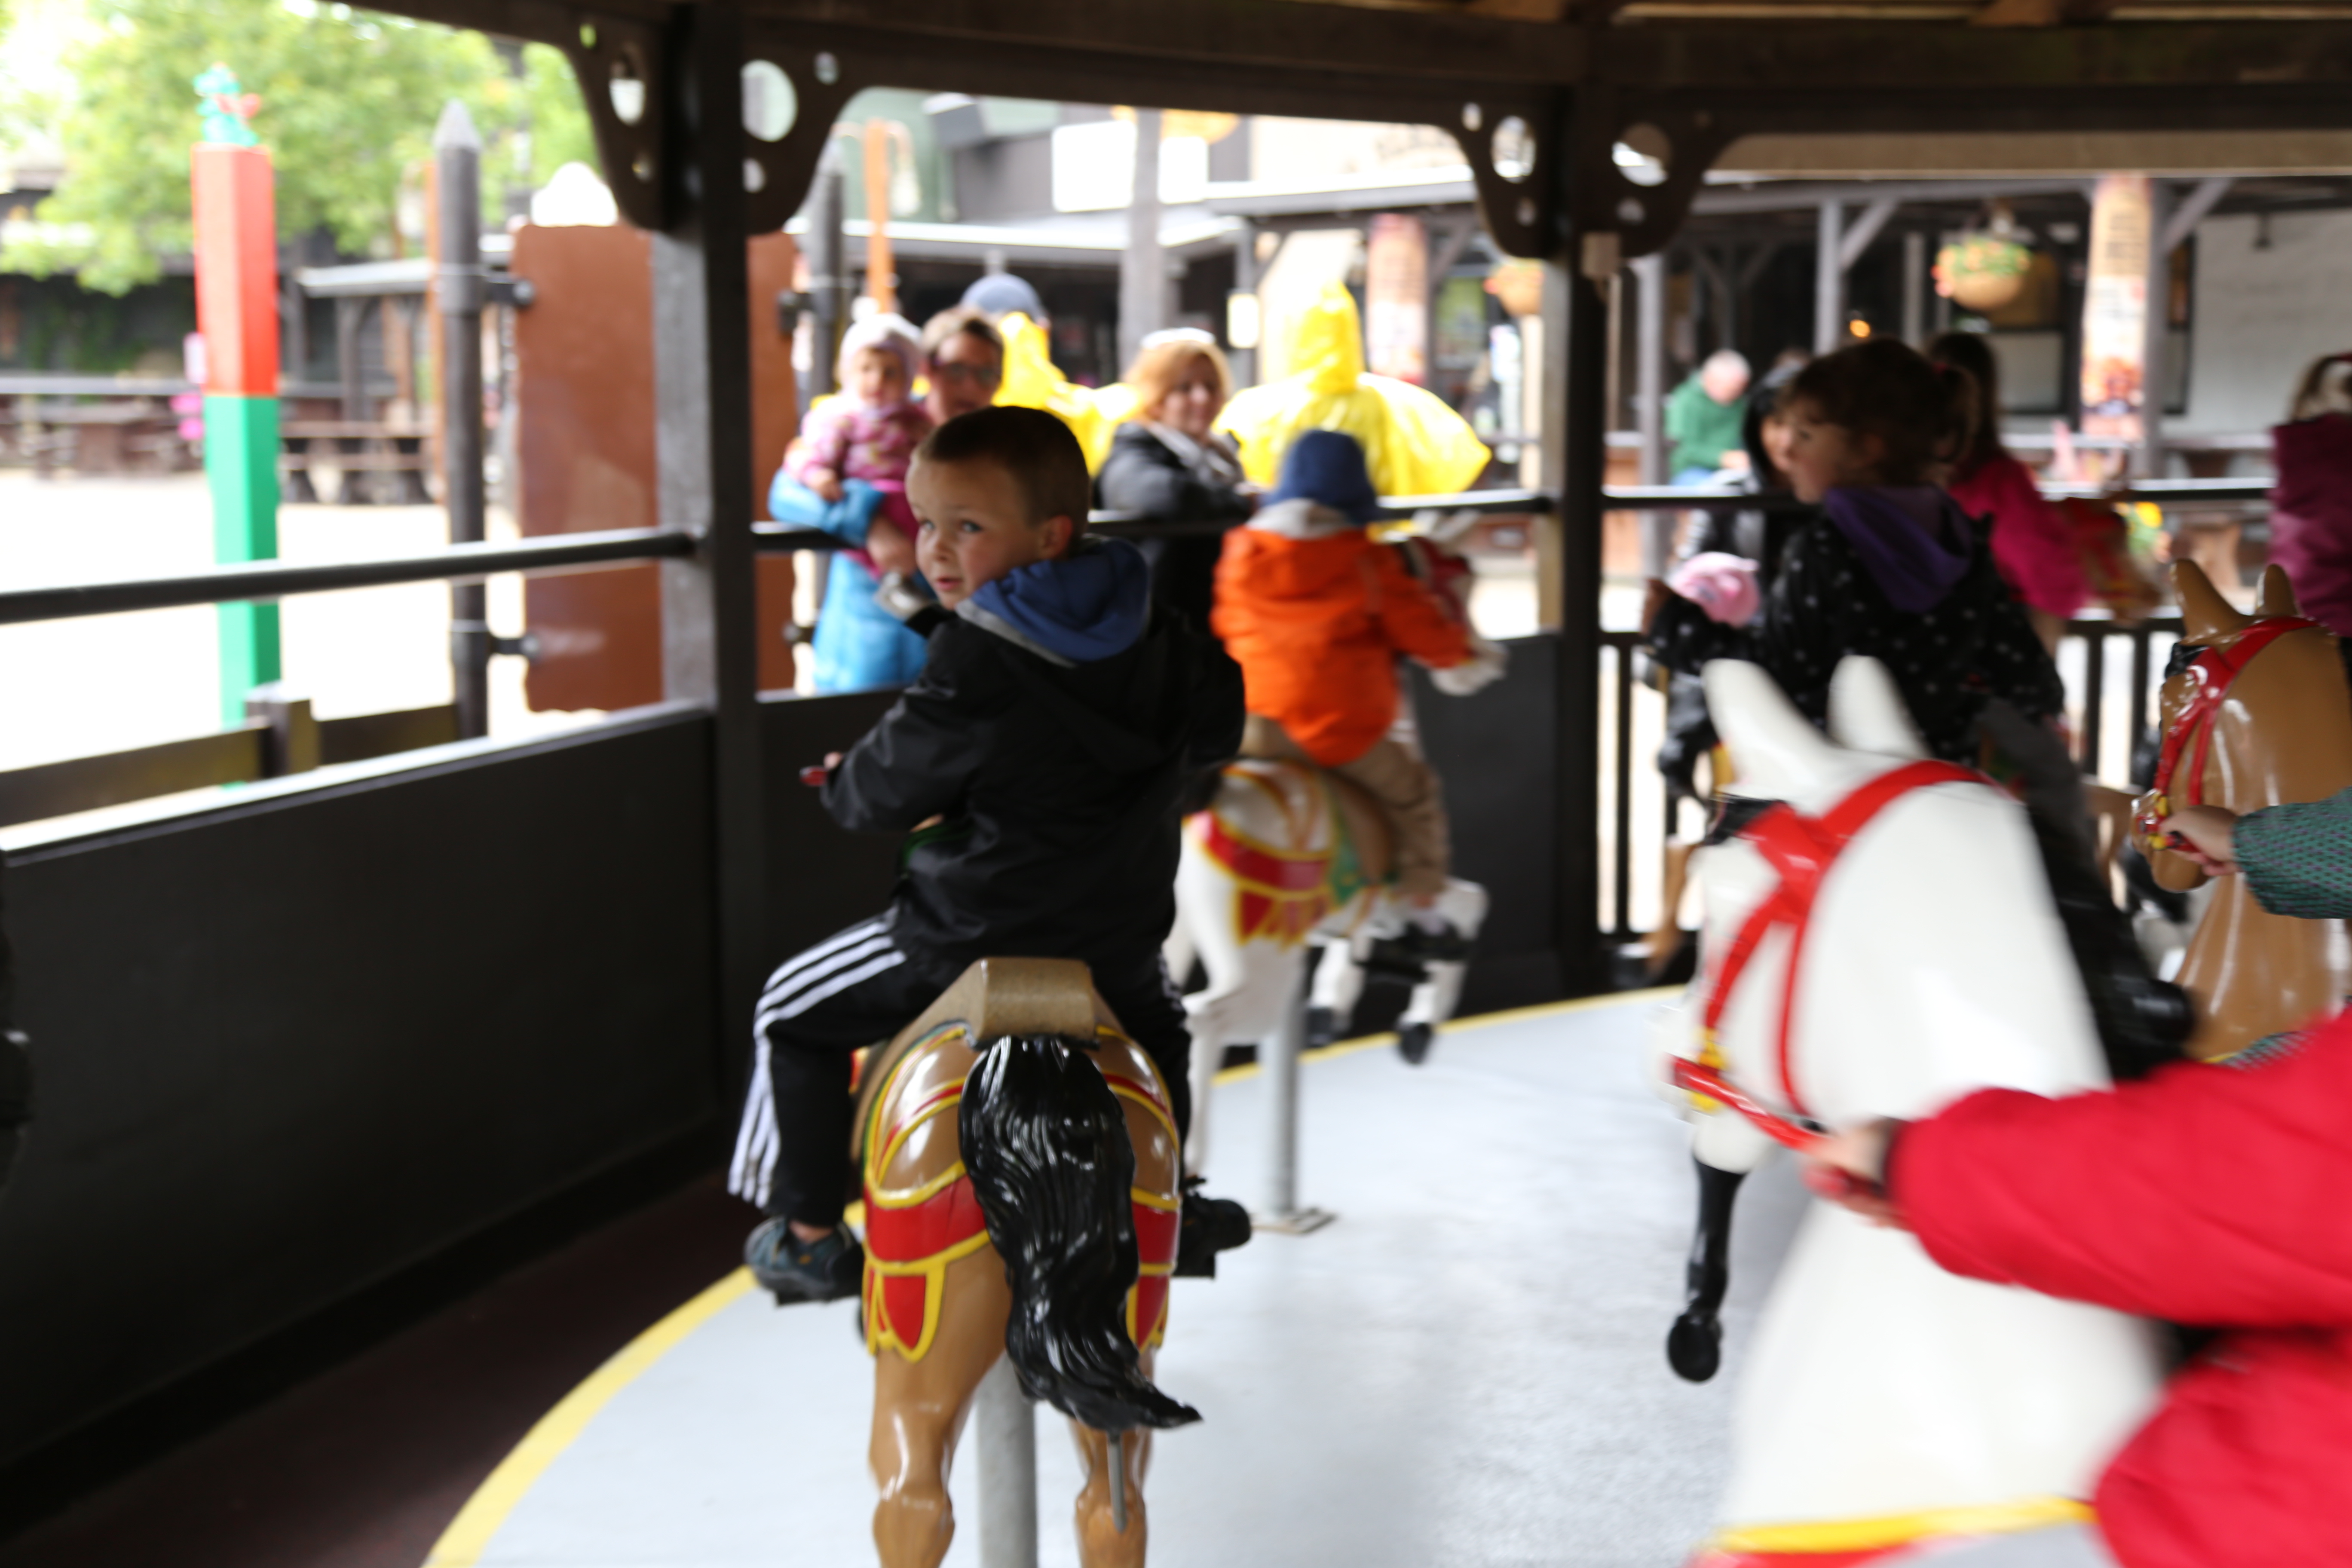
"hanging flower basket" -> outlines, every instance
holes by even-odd
[[[1973,235],[1941,248],[1934,268],[1938,291],[1969,310],[1983,312],[1998,310],[2014,301],[2023,290],[2032,260],[2032,253],[2023,244],[1994,235]]]

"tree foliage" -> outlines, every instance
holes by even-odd
[[[290,236],[324,228],[346,254],[387,254],[394,248],[400,188],[429,156],[433,128],[449,99],[465,101],[483,139],[486,219],[500,224],[507,184],[541,183],[588,138],[570,67],[556,51],[532,46],[518,79],[484,36],[310,0],[89,0],[104,30],[68,60],[77,88],[60,129],[67,173],[58,191],[38,208],[39,231],[0,250],[0,267],[38,274],[72,269],[85,286],[117,293],[160,276],[163,257],[191,248],[189,151],[200,127],[193,79],[215,60],[228,65],[263,102],[253,125],[274,159],[278,233]]]

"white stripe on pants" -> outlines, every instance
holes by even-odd
[[[772,1024],[795,1017],[829,997],[905,962],[907,955],[891,942],[887,915],[855,926],[786,962],[769,978],[754,1019],[754,1063],[729,1177],[729,1192],[755,1205],[766,1205],[777,1149],[778,1131],[768,1029]]]

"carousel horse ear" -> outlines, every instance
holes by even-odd
[[[2181,610],[2184,628],[2181,640],[2194,645],[2209,645],[2232,639],[2243,631],[2250,620],[2227,603],[2198,563],[2183,560],[2172,564],[2172,582]]]
[[[1731,753],[1745,792],[1780,799],[1800,792],[1832,767],[1835,748],[1790,702],[1770,675],[1759,665],[1738,660],[1709,660],[1702,673],[1709,714]]]
[[[2264,568],[2254,612],[2258,617],[2299,616],[2301,613],[2293,585],[2284,568],[2274,562]]]
[[[1868,656],[1850,655],[1842,659],[1832,678],[1829,703],[1829,730],[1835,742],[1853,750],[1913,760],[1926,760],[1929,754],[1885,664]]]

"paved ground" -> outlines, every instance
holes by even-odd
[[[1150,1483],[1154,1568],[1343,1563],[1352,1568],[1661,1568],[1682,1561],[1707,1527],[1725,1468],[1728,1400],[1754,1308],[1801,1203],[1785,1171],[1759,1177],[1743,1199],[1727,1374],[1703,1388],[1679,1383],[1664,1366],[1661,1343],[1677,1300],[1691,1191],[1681,1127],[1638,1080],[1642,1002],[1470,1025],[1444,1037],[1430,1066],[1414,1072],[1384,1047],[1312,1064],[1306,1068],[1303,1197],[1339,1210],[1339,1223],[1307,1237],[1266,1236],[1226,1261],[1221,1280],[1178,1282],[1160,1381],[1205,1414],[1204,1424],[1161,1438]],[[847,1304],[780,1310],[749,1292],[727,1304],[620,1390],[522,1494],[483,1551],[437,1558],[450,1568],[720,1568],[869,1562],[870,1484],[863,1469],[872,1379]],[[1263,1085],[1252,1079],[1219,1088],[1228,1157],[1214,1184],[1246,1196],[1258,1186]],[[1066,1511],[1078,1475],[1057,1421],[1040,1421],[1044,1562],[1075,1563]],[[961,1532],[949,1563],[978,1563],[970,1462],[956,1476]]]
[[[0,627],[0,759],[3,769],[187,738],[219,727],[215,615],[208,606]],[[0,589],[198,571],[212,563],[211,507],[203,475],[38,478],[26,469],[0,469]],[[447,588],[426,584],[289,598],[281,607],[287,680],[325,717],[401,710],[448,702]],[[437,507],[285,506],[279,513],[281,556],[291,561],[329,561],[432,549],[446,543],[446,514]],[[530,714],[522,707],[520,661],[492,661],[492,732],[510,736],[568,724],[593,715]],[[521,629],[520,578],[492,580],[489,618],[502,635]],[[492,515],[493,536],[509,531],[502,512]]]

